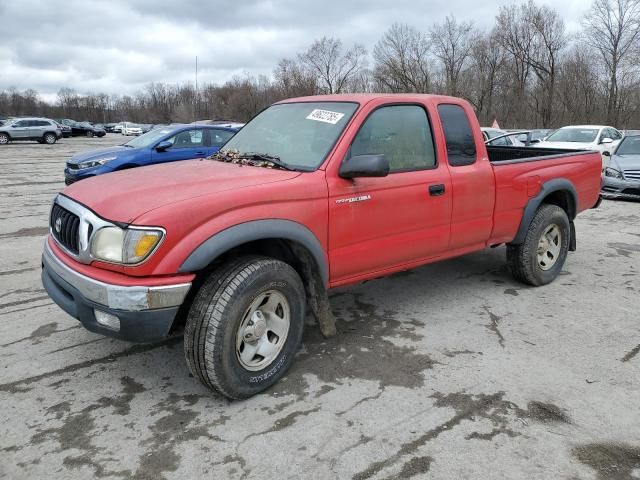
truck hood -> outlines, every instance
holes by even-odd
[[[122,146],[117,146],[113,147],[107,148],[102,149],[94,150],[79,153],[73,156],[66,164],[78,164],[90,160],[100,158],[100,157],[116,155],[119,157],[130,154],[130,152],[134,152],[138,150],[138,149],[131,148]]]
[[[63,194],[81,203],[92,210],[98,215],[108,220],[126,223],[131,223],[142,214],[162,206],[179,202],[197,197],[269,183],[292,179],[300,175],[300,172],[232,164],[211,160],[187,160],[120,171],[89,178],[75,183],[63,190]]]
[[[640,155],[614,155],[612,158],[609,166],[610,166],[619,170],[640,170]]]

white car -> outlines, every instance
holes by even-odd
[[[480,127],[486,144],[492,146],[525,146],[517,137],[520,133],[516,132],[509,132],[499,129],[491,127]]]
[[[589,150],[595,150],[601,152],[603,163],[603,170],[607,166],[610,156],[617,146],[624,135],[618,130],[609,126],[584,125],[562,127],[551,134],[543,141],[536,145],[540,148],[578,149]]]
[[[121,134],[126,136],[133,135],[141,135],[142,133],[142,129],[139,125],[127,122],[126,122],[122,124]]]

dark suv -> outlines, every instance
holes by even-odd
[[[54,144],[58,139],[62,137],[62,132],[59,125],[55,121],[44,118],[20,118],[6,123],[0,127],[0,145],[4,145],[12,141],[38,141],[39,143]]]

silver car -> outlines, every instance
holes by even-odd
[[[612,155],[607,168],[603,171],[603,179],[601,195],[605,198],[614,199],[640,200],[640,135],[630,135],[623,138]]]
[[[62,132],[60,127],[55,121],[44,118],[30,117],[26,118],[13,119],[0,127],[0,145],[4,145],[12,141],[38,141],[39,143],[54,144],[58,139],[62,137]]]

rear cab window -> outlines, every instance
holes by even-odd
[[[444,132],[447,149],[447,153],[449,165],[453,167],[471,165],[476,162],[477,155],[476,146],[470,122],[464,110],[461,106],[452,104],[442,104],[438,106],[438,111]]]

